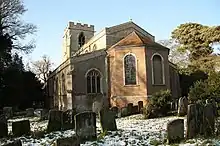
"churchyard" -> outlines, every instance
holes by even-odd
[[[188,104],[186,96],[168,104],[170,113],[166,117],[161,117],[146,119],[146,112],[141,101],[135,106],[132,104],[128,104],[127,107],[120,109],[113,107],[110,109],[102,109],[98,114],[90,111],[79,113],[77,113],[73,110],[66,111],[38,109],[28,109],[24,112],[14,113],[10,107],[5,107],[2,112],[0,123],[0,144],[6,146],[35,146],[39,145],[50,146],[75,146],[80,145],[84,146],[97,145],[118,145],[122,146],[129,145],[185,145],[220,145],[220,139],[216,136],[219,132],[218,119],[214,104],[208,101],[204,106],[196,104]]]

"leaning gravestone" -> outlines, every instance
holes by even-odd
[[[26,115],[27,117],[31,117],[34,116],[34,108],[29,108],[27,109],[26,110]]]
[[[22,144],[21,140],[16,140],[7,144],[1,146],[22,146]]]
[[[184,139],[184,120],[182,119],[176,119],[178,120],[174,120],[168,123],[167,126],[167,139],[169,144],[174,143],[178,143],[182,140]]]
[[[187,112],[188,101],[186,97],[181,97],[179,100],[178,112],[178,116],[184,116],[188,113]]]
[[[128,113],[128,115],[132,115],[132,113],[133,103],[128,103],[127,107]]]
[[[99,112],[100,121],[102,129],[102,132],[107,131],[116,131],[117,129],[115,117],[115,113],[109,110],[106,110],[104,109]]]
[[[7,120],[4,114],[0,115],[0,138],[7,137],[8,135],[8,129]]]
[[[118,107],[114,106],[113,108],[112,106],[110,110],[115,114],[115,117],[118,117],[118,110],[119,112]]]
[[[68,110],[66,111],[65,111],[61,114],[63,114],[62,118],[63,116],[63,121],[62,130],[64,130],[73,129],[74,127],[74,123],[75,125],[74,120],[74,116],[75,114],[73,110]]]
[[[58,131],[60,131],[62,127],[62,122],[63,120],[62,115],[62,111],[56,110],[50,110],[49,113],[49,119],[47,128],[47,132]]]
[[[138,101],[138,109],[139,113],[141,113],[142,115],[143,111],[143,101]]]
[[[13,112],[12,107],[4,107],[3,109],[3,113],[6,117],[6,119],[8,119],[12,117],[13,117]]]
[[[205,136],[212,136],[213,133],[214,135],[215,120],[214,109],[212,104],[210,103],[209,103],[205,105],[204,110],[204,118],[203,116],[204,120],[204,132]]]
[[[56,139],[56,143],[55,146],[80,146],[80,144],[79,139],[75,136],[71,137],[65,138],[59,138],[57,141]]]
[[[21,121],[13,122],[12,125],[12,131],[13,135],[18,137],[24,135],[29,135],[30,133],[30,121],[28,120],[23,120]]]
[[[197,134],[197,125],[196,127],[197,123],[197,108],[196,104],[191,104],[189,105],[188,105],[187,120],[187,126],[186,133],[186,137],[190,139],[190,138],[194,138]]]
[[[128,107],[123,107],[123,109],[122,107],[120,111],[121,113],[121,117],[125,117],[129,115],[128,112]]]
[[[76,136],[78,136],[80,140],[80,142],[96,140],[97,139],[96,124],[96,113],[87,111],[88,112],[84,112],[76,114],[74,118],[75,118],[75,128]]]

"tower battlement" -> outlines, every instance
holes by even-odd
[[[68,28],[72,29],[76,29],[88,31],[94,31],[94,25],[91,25],[79,23],[69,22],[68,24]]]

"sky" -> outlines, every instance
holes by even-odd
[[[69,21],[78,22],[85,24],[91,24],[95,26],[95,31],[99,31],[105,27],[109,27],[132,20],[133,22],[137,24],[148,32],[155,36],[156,41],[164,39],[169,39],[173,30],[179,25],[188,22],[194,22],[206,25],[220,25],[220,16],[219,18],[220,10],[220,0],[110,0],[106,1],[102,0],[33,0],[24,0],[24,4],[28,10],[22,18],[26,22],[35,24],[38,28],[35,34],[26,38],[29,39],[34,38],[36,43],[36,47],[32,53],[28,55],[24,55],[23,58],[25,63],[31,60],[39,60],[43,54],[48,55],[57,67],[61,63],[62,51],[62,38],[64,30]]]

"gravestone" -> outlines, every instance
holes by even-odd
[[[27,117],[31,117],[34,116],[34,108],[29,108],[27,109],[26,110],[26,115]]]
[[[113,108],[112,106],[110,110],[114,113],[116,118],[118,117],[118,107],[114,106]]]
[[[12,117],[13,117],[13,112],[12,107],[4,107],[3,109],[3,113],[6,117],[6,119],[8,119]]]
[[[30,121],[28,120],[23,120],[21,121],[17,121],[12,123],[12,131],[13,135],[18,137],[24,135],[29,135],[30,133]]]
[[[202,135],[204,132],[204,119],[203,118],[204,106],[200,104],[196,104],[197,110],[197,114],[195,115],[196,119],[196,133]]]
[[[98,112],[104,108],[104,104],[102,100],[101,101],[97,100],[93,102],[92,107],[92,111],[96,113],[100,113]]]
[[[138,114],[139,113],[139,109],[137,104],[136,106],[133,106],[132,110],[132,114]]]
[[[116,131],[117,129],[115,118],[115,113],[109,110],[106,110],[104,109],[99,112],[100,121],[102,129],[102,132],[107,131]]]
[[[68,111],[64,111],[62,114],[64,115],[62,115],[63,119],[63,123],[62,130],[64,130],[73,129],[74,127],[74,123],[75,125],[74,120],[74,116],[75,114],[73,110],[66,110]]]
[[[210,103],[209,103],[205,105],[204,110],[204,118],[203,116],[204,120],[204,132],[205,136],[212,136],[214,134],[215,120],[214,109],[212,104]]]
[[[196,104],[191,104],[189,105],[188,105],[187,120],[187,126],[186,133],[186,137],[190,139],[195,137],[197,134],[197,125],[196,127],[197,123],[197,113],[198,115],[197,111],[197,107]]]
[[[62,115],[62,111],[56,110],[50,110],[49,113],[49,119],[47,128],[47,132],[58,131],[60,131],[62,127],[62,122],[63,120]]]
[[[47,114],[49,113],[48,110],[44,109],[36,109],[34,112],[34,113],[38,118],[39,116],[41,120],[47,120],[49,115]]]
[[[7,137],[8,135],[8,129],[7,120],[4,114],[0,115],[0,138]]]
[[[169,144],[174,143],[178,143],[182,140],[184,139],[184,120],[182,119],[178,119],[174,120],[168,123],[167,126],[167,139]]]
[[[128,115],[132,115],[133,103],[128,103],[127,106],[128,111]]]
[[[7,144],[1,146],[22,146],[22,144],[21,140],[16,140]]]
[[[75,136],[67,138],[59,138],[57,141],[56,139],[56,143],[55,146],[80,146],[80,144],[79,139]]]
[[[184,116],[188,113],[187,112],[188,101],[186,97],[181,97],[179,100],[178,112],[178,116]]]
[[[80,142],[96,140],[97,139],[96,124],[96,113],[87,111],[88,112],[84,112],[76,114],[74,118],[75,118],[75,131],[77,136],[79,137],[80,141]]]
[[[128,107],[125,107],[121,108],[120,113],[121,111],[121,117],[124,117],[128,116]]]
[[[138,109],[139,113],[143,114],[143,101],[138,101]]]

